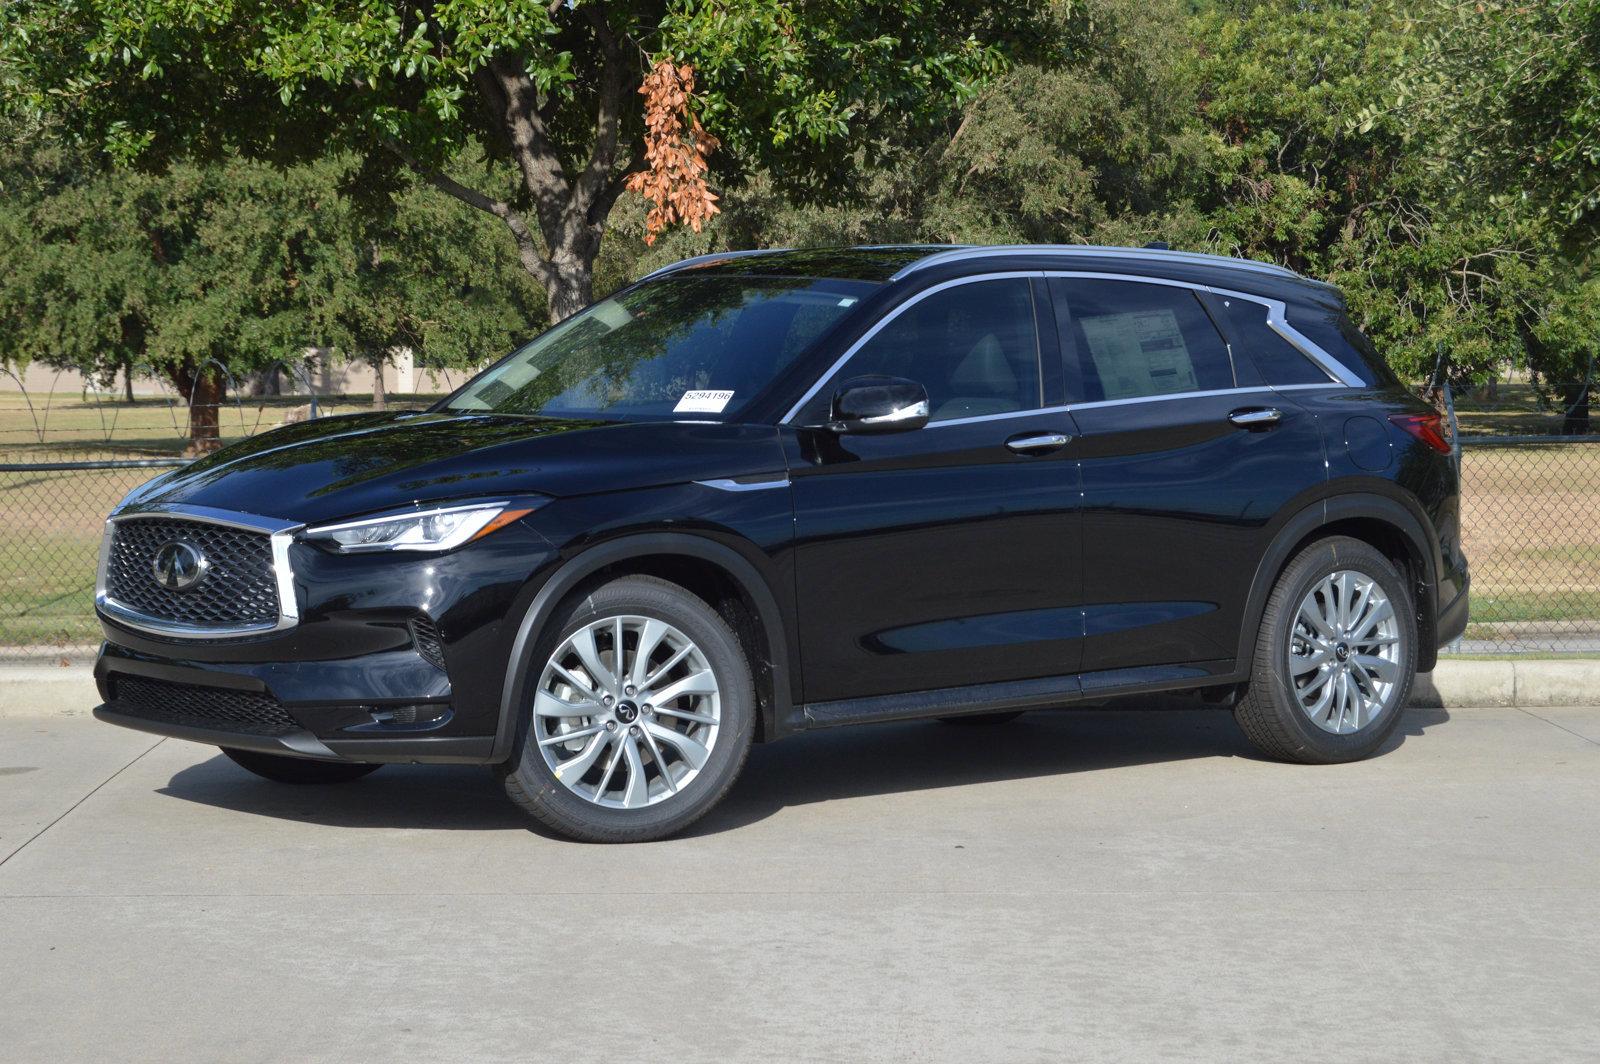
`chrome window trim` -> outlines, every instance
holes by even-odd
[[[966,276],[939,283],[921,291],[896,306],[876,322],[831,365],[787,412],[779,423],[789,423],[863,346],[870,341],[885,327],[913,306],[932,295],[960,285],[984,281],[1020,278],[1034,279],[1043,276],[1041,270],[1009,271]],[[929,427],[947,422],[930,422]],[[1036,336],[1036,347],[1040,340]]]
[[[95,604],[97,610],[116,623],[148,634],[181,639],[216,639],[271,633],[295,626],[299,620],[298,602],[294,590],[289,548],[303,524],[246,513],[184,504],[153,504],[114,512],[105,520],[96,579]],[[207,626],[187,624],[145,614],[113,599],[106,592],[111,545],[116,523],[125,520],[146,518],[195,521],[268,534],[279,601],[279,615],[276,622],[245,625]]]
[[[1073,270],[1032,270],[979,274],[953,279],[929,287],[892,309],[844,352],[779,420],[787,425],[877,332],[923,298],[960,284],[1017,277],[1036,278],[1054,277],[1117,281],[1161,285],[1249,301],[1267,308],[1269,326],[1331,377],[1327,383],[1269,386],[1182,392],[1071,404],[1050,408],[1039,408],[928,423],[929,428],[1089,407],[1197,396],[1264,391],[1300,390],[1327,387],[1364,388],[1363,382],[1340,362],[1287,323],[1285,303],[1270,297],[1168,278]]]
[[[1065,257],[1094,257],[1125,260],[1130,259],[1150,260],[1235,269],[1295,279],[1305,279],[1295,272],[1275,263],[1212,254],[1154,249],[1095,245],[996,245],[963,247],[937,252],[903,267],[890,278],[891,283],[915,272],[943,264],[979,258],[1013,255],[1049,255]]]

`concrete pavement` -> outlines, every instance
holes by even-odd
[[[634,847],[579,846],[532,834],[482,770],[395,766],[343,788],[286,788],[250,777],[208,748],[116,730],[80,714],[0,715],[0,1059],[22,1061],[1037,1061],[1090,1060],[1347,1061],[1593,1060],[1600,1030],[1600,707],[1412,710],[1385,755],[1358,765],[1311,769],[1256,760],[1224,712],[1090,711],[1034,714],[996,729],[907,724],[814,734],[757,749],[731,797],[688,838]]]

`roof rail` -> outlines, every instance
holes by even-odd
[[[788,250],[786,247],[767,249],[717,252],[688,258],[657,269],[641,277],[639,282],[662,276],[685,269],[720,261],[772,254]]]
[[[933,254],[909,264],[891,276],[891,281],[898,280],[911,273],[938,265],[969,259],[1005,255],[1047,254],[1065,257],[1160,260],[1198,265],[1217,266],[1294,278],[1302,276],[1276,263],[1211,254],[1142,248],[1088,245],[1052,244],[1048,245],[1005,245],[961,247]]]

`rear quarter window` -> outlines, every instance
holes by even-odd
[[[1235,368],[1240,386],[1319,384],[1333,383],[1330,376],[1308,356],[1272,328],[1267,321],[1268,308],[1260,303],[1236,297],[1220,297],[1220,303],[1224,319],[1232,339]]]
[[[1362,334],[1344,311],[1332,308],[1290,308],[1289,321],[1292,326],[1369,385],[1401,386],[1401,381],[1366,336]]]

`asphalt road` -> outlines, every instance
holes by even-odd
[[[0,1059],[8,1061],[790,1061],[1594,1061],[1600,1033],[1600,708],[1412,710],[1387,754],[1362,765],[1310,769],[1257,761],[1221,711],[1040,713],[992,730],[916,724],[816,734],[757,749],[736,791],[689,838],[628,848],[573,845],[530,832],[480,769],[392,767],[343,788],[293,789],[254,779],[204,747],[121,731],[82,716],[0,716]]]

